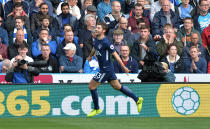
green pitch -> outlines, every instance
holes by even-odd
[[[6,119],[1,118],[0,121],[0,129],[209,129],[210,127],[210,118],[156,118],[152,117],[154,118],[9,118],[11,119],[5,118]]]

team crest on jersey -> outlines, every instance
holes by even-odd
[[[114,45],[110,45],[110,49],[114,49]]]
[[[102,47],[102,45],[100,43],[98,46],[98,49],[101,49]]]

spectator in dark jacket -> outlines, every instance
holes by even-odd
[[[184,73],[185,71],[184,65],[184,61],[177,53],[177,46],[174,44],[172,44],[168,46],[167,52],[168,54],[160,61],[163,62],[164,62],[168,64],[169,68],[170,69],[172,73]]]
[[[75,56],[76,48],[75,44],[71,43],[69,43],[63,48],[65,51],[65,55],[62,55],[59,59],[60,66],[60,70],[61,72],[74,73],[81,73],[83,72],[82,67],[82,62],[83,62],[81,57],[76,55]]]
[[[27,43],[24,39],[25,33],[24,35],[24,31],[20,29],[21,30],[17,30],[16,35],[15,34],[16,40],[11,44],[9,44],[8,51],[8,58],[11,59],[16,56],[18,55],[18,49],[21,44],[26,43]],[[27,55],[31,57],[31,52],[29,48]],[[29,47],[30,47],[30,46],[28,43]]]
[[[2,43],[8,46],[9,45],[8,40],[8,35],[7,31],[3,28],[3,25],[4,21],[2,17],[0,17],[0,38],[2,39]]]
[[[33,13],[30,19],[31,23],[30,26],[31,24],[31,32],[32,34],[35,33],[36,28],[40,27],[41,26],[41,22],[42,18],[46,16],[47,14],[48,16],[48,5],[46,3],[42,3],[39,8],[39,12],[37,13]],[[54,27],[56,30],[60,30],[58,22],[53,16],[50,16],[50,25]]]
[[[76,55],[82,57],[83,59],[83,53],[81,47],[76,43],[75,42],[74,34],[71,30],[67,30],[66,32],[65,30],[64,36],[64,40],[59,44],[58,44],[56,56],[58,58],[60,58],[60,56],[65,55],[65,51],[63,49],[66,45],[66,44],[70,43],[74,43],[76,46],[77,50],[76,51]]]
[[[158,12],[155,15],[152,22],[152,33],[154,40],[161,40],[159,39],[163,36],[164,30],[164,28],[163,30],[165,24],[168,23],[172,25],[173,25],[173,27],[176,33],[177,31],[178,30],[180,26],[180,22],[179,17],[175,12],[171,10],[170,3],[171,2],[167,0],[165,1],[164,1],[162,5],[162,9]]]
[[[198,50],[197,46],[192,46],[190,49],[190,55],[191,57],[186,60],[185,63],[185,72],[188,73],[206,73],[207,71],[207,64],[206,60],[200,57],[199,56],[199,48]]]
[[[26,29],[30,29],[30,23],[28,15],[23,11],[23,6],[19,3],[17,3],[14,8],[12,13],[9,14],[5,22],[5,26],[8,32],[13,31],[15,27],[16,19],[16,17],[20,17],[19,16],[23,17],[24,21],[24,26]]]
[[[78,35],[78,30],[79,26],[78,28],[79,22],[78,23],[77,18],[71,14],[70,15],[69,9],[70,11],[70,8],[68,4],[69,3],[62,3],[61,6],[62,13],[58,15],[57,19],[58,21],[61,33],[63,33],[62,30],[63,30],[63,26],[66,24],[72,25],[71,26],[73,30],[74,34],[74,35]]]
[[[183,50],[182,57],[185,61],[190,58],[190,50],[191,46],[195,46],[198,47],[199,51],[199,57],[202,57],[203,59],[207,59],[207,55],[208,53],[206,49],[202,44],[202,43],[199,42],[199,34],[197,33],[192,33],[191,38],[191,43],[187,44],[184,48]]]
[[[40,71],[40,73],[58,73],[59,71],[59,65],[57,59],[51,56],[50,55],[50,46],[46,44],[45,44],[41,46],[41,52],[42,54],[38,56],[36,60],[34,61],[39,61],[43,60],[47,61],[47,65],[42,67],[39,67]]]
[[[15,3],[16,4],[17,3],[21,3],[23,7],[24,12],[28,15],[29,11],[29,6],[28,2],[27,2],[23,0],[9,0],[11,1],[7,1],[4,6],[4,14],[5,18],[7,18],[9,14],[13,11]]]
[[[34,13],[38,13],[40,4],[43,3],[44,3],[48,4],[49,10],[48,9],[48,14],[51,16],[53,16],[53,8],[52,3],[48,0],[32,0],[29,4],[29,8],[30,8],[29,12],[29,16],[30,16]]]
[[[39,37],[40,30],[45,29],[47,29],[49,33],[49,35],[51,38],[51,40],[56,41],[57,41],[57,36],[60,36],[60,33],[58,29],[57,31],[55,27],[50,24],[50,16],[46,15],[46,16],[42,18],[41,22],[41,26],[40,27],[36,29],[35,33],[33,35],[33,39],[34,41],[38,39]]]
[[[29,44],[27,45],[31,46],[31,44],[33,41],[33,40],[30,30],[25,28],[24,23],[25,25],[24,18],[21,16],[19,16],[15,18],[15,28],[11,31],[9,33],[9,44],[11,44],[15,42],[16,38],[16,34],[17,30],[21,30],[19,29],[23,30],[24,34],[24,40]]]
[[[138,40],[134,42],[133,47],[131,49],[131,56],[134,57],[134,58],[138,63],[141,68],[144,64],[144,59],[147,53],[152,53],[150,54],[155,55],[157,53],[155,47],[155,43],[151,37],[149,36],[150,34],[150,28],[147,26],[143,26],[140,28],[141,30],[140,34],[141,36]]]
[[[208,19],[210,19],[209,6],[209,2],[206,0],[200,0],[199,2],[199,6],[198,6],[200,10],[198,14],[194,16],[193,22],[194,22],[195,29],[197,29],[200,33],[201,34],[204,28],[205,28],[210,24],[210,20]]]
[[[120,56],[123,63],[130,71],[130,73],[138,73],[138,62],[131,56],[129,56],[130,52],[129,46],[125,45],[123,45],[122,47],[121,45],[120,52]],[[116,73],[124,73],[124,72],[121,67],[115,59],[113,63],[114,65],[115,74]]]
[[[0,3],[0,17],[4,18],[4,12],[3,7],[1,1]]]

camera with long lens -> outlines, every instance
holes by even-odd
[[[167,74],[164,72],[164,70],[163,66],[161,62],[157,62],[154,55],[151,53],[147,53],[147,55],[145,57],[144,62],[145,62],[141,72],[138,74],[137,78],[138,78],[143,82],[162,82],[164,80],[164,76]]]
[[[19,67],[25,64],[29,65],[27,66],[38,67],[42,67],[47,66],[47,61],[44,60],[32,62],[29,62],[23,59],[24,60],[18,60],[17,63],[18,64],[17,67]]]

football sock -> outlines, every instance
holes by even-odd
[[[95,110],[99,109],[98,95],[97,90],[97,89],[93,90],[90,90],[91,92],[92,97],[94,105],[94,109],[97,109]]]
[[[126,86],[122,86],[120,90],[121,92],[130,97],[136,102],[138,101],[138,97],[127,87]]]

